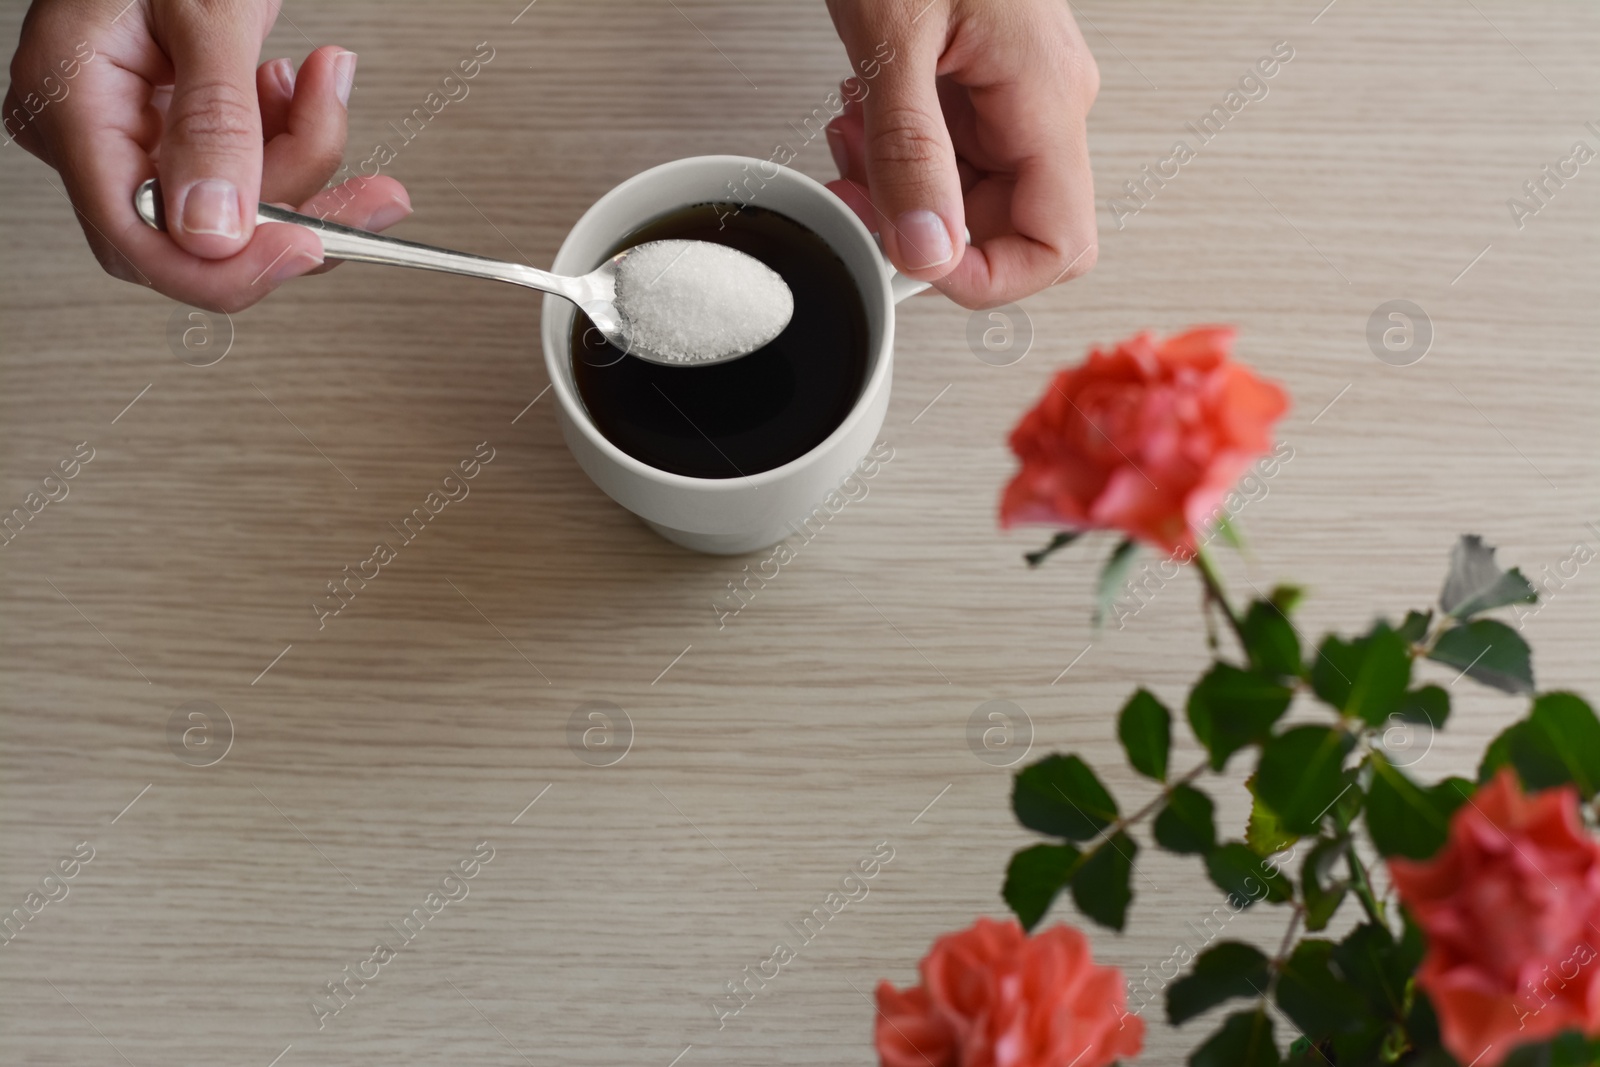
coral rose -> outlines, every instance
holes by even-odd
[[[1229,327],[1201,327],[1161,341],[1144,332],[1106,351],[1093,349],[1084,364],[1058,372],[1039,404],[1025,415],[1010,435],[1010,444],[1023,466],[1004,493],[1000,507],[1002,527],[1031,522],[1075,529],[1112,528],[1170,551],[1193,552],[1198,536],[1216,520],[1220,502],[1250,465],[1273,448],[1272,427],[1289,407],[1285,391],[1229,359],[1235,332]]]
[[[1430,998],[1439,1019],[1443,1044],[1462,1064],[1495,1067],[1519,1044],[1548,1038],[1568,1028],[1600,1031],[1600,928],[1600,845],[1588,835],[1579,817],[1577,791],[1568,786],[1525,797],[1510,769],[1504,769],[1453,815],[1446,846],[1429,861],[1390,860],[1389,866],[1399,895],[1428,936],[1428,948],[1416,980]]]
[[[938,939],[920,965],[922,985],[900,992],[885,980],[877,988],[876,1044],[883,1067],[1104,1067],[1121,1056],[1134,1056],[1142,1048],[1143,1020],[1125,1012],[1125,985],[1118,969],[1093,964],[1087,938],[1078,930],[1060,924],[1028,938],[1016,923],[980,918],[971,928]]]

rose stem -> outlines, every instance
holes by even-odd
[[[1353,886],[1370,920],[1380,925],[1387,926],[1382,907],[1376,899],[1372,891],[1369,877],[1364,866],[1355,852],[1354,843],[1352,842],[1346,846],[1346,858],[1352,878]]]
[[[1081,858],[1086,859],[1117,834],[1140,822],[1168,800],[1174,790],[1193,781],[1208,769],[1209,761],[1203,761],[1176,778],[1165,783],[1158,794],[1138,810],[1127,816],[1120,816],[1101,830],[1095,838],[1086,846]]]
[[[1242,650],[1248,654],[1248,645],[1239,619],[1227,598],[1214,565],[1205,547],[1197,547],[1194,558],[1208,595],[1212,602],[1218,605],[1238,639]]]
[[[1287,959],[1301,920],[1304,915],[1304,905],[1298,901],[1294,901],[1291,919],[1276,955],[1271,962],[1271,976],[1267,992],[1261,994],[1263,999],[1274,990],[1276,981]]]

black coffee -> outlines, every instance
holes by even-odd
[[[575,316],[571,340],[575,383],[591,420],[606,438],[630,455],[657,469],[691,477],[728,478],[750,475],[789,463],[821,443],[847,416],[864,386],[868,359],[868,331],[864,302],[847,267],[823,240],[804,226],[774,211],[750,206],[730,215],[724,205],[702,204],[671,212],[628,234],[607,255],[650,241],[670,239],[704,240],[730,246],[757,258],[781,275],[794,295],[794,315],[782,334],[762,349],[730,362],[705,366],[664,366],[627,356],[606,341],[581,312]]]

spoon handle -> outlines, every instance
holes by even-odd
[[[575,299],[574,280],[528,266],[431,246],[377,234],[263,203],[257,209],[256,223],[295,224],[317,232],[326,256],[337,259],[438,271],[511,283]],[[137,213],[150,227],[166,230],[159,185],[154,178],[140,184],[133,197]]]

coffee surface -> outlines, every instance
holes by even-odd
[[[868,331],[864,301],[848,269],[826,242],[804,226],[774,211],[750,205],[731,215],[726,206],[707,203],[673,211],[626,235],[607,255],[647,242],[662,240],[704,240],[731,247],[755,257],[780,275],[793,296],[794,309],[789,324],[776,339],[748,356],[708,366],[665,366],[630,357],[605,341],[584,314],[575,315],[571,340],[573,374],[580,398],[598,431],[623,451],[657,469],[693,477],[720,479],[747,476],[788,463],[820,444],[847,416],[864,386],[868,360]]]

